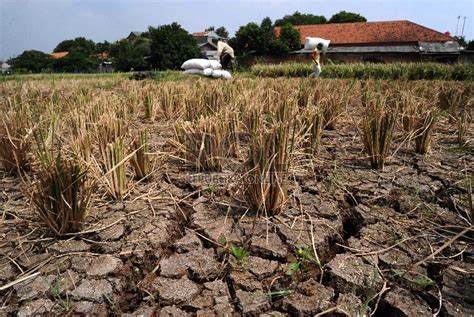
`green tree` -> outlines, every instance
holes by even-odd
[[[279,41],[281,42],[288,47],[289,50],[299,50],[301,47],[300,36],[300,32],[296,29],[290,24],[285,24],[287,25],[282,26],[280,30],[280,34]]]
[[[265,42],[265,34],[261,27],[257,23],[251,22],[243,26],[239,27],[234,40],[233,43],[236,49],[245,52],[251,52],[262,53],[266,51],[267,44]]]
[[[222,26],[218,28],[215,31],[218,35],[222,37],[227,38],[229,37],[229,33],[228,32],[224,26]]]
[[[466,50],[472,50],[470,51],[474,50],[474,40],[472,40],[468,42],[466,48]]]
[[[52,68],[54,60],[50,55],[40,51],[34,50],[28,50],[30,51],[25,51],[17,57],[13,58],[8,61],[12,68],[17,70],[22,69],[36,73]]]
[[[110,56],[112,59],[113,64],[116,70],[123,71],[137,70],[141,70],[148,69],[149,65],[146,58],[150,55],[150,46],[151,42],[148,38],[144,37],[140,37],[132,43],[125,39],[117,42],[112,45],[110,49]]]
[[[353,13],[352,12],[340,11],[332,16],[329,21],[329,23],[339,23],[358,22],[367,22],[367,19],[359,14]]]
[[[95,53],[109,52],[111,50],[112,44],[110,42],[106,41],[102,42],[100,42],[96,43],[95,48]]]
[[[288,23],[290,23],[293,25],[301,25],[322,24],[327,23],[327,21],[325,17],[321,15],[322,16],[319,16],[311,14],[303,14],[297,11],[290,15],[286,15],[281,19],[277,19],[275,22],[275,26],[282,26]]]
[[[175,22],[169,25],[163,25],[156,28],[149,26],[149,30],[151,41],[150,47],[151,51],[150,61],[152,66],[159,69],[178,69],[185,60],[198,56],[200,52],[194,37],[181,27],[178,23]]]
[[[77,38],[70,40],[65,40],[59,43],[53,51],[54,52],[59,52],[72,51],[81,52],[85,54],[91,54],[95,52],[96,47],[95,43],[91,40],[90,39],[86,39],[83,37],[77,37]]]
[[[260,52],[263,53],[270,53],[270,54],[275,50],[276,35],[274,29],[273,24],[270,18],[269,17],[265,17],[262,21],[260,25],[263,37],[262,42],[262,47],[260,48]]]
[[[60,58],[54,60],[53,66],[55,71],[60,72],[76,73],[81,72],[86,72],[95,71],[99,64],[99,60],[97,56],[93,54],[89,54],[78,51],[73,49],[69,51],[69,54],[64,57]]]
[[[229,37],[229,33],[228,32],[224,26],[222,26],[216,29],[214,26],[211,26],[205,29],[206,32],[211,31],[213,31],[221,37],[227,38]]]

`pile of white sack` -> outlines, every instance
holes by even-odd
[[[330,40],[328,40],[316,37],[306,37],[304,45],[304,49],[307,50],[314,50],[319,43],[322,43],[323,45],[322,51],[325,53],[330,43]]]
[[[191,59],[186,61],[182,64],[181,69],[183,69],[185,74],[202,75],[208,77],[231,79],[232,75],[228,71],[220,69],[222,68],[220,63],[216,60],[198,59]]]

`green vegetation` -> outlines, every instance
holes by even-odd
[[[244,269],[247,267],[248,263],[248,258],[250,254],[250,252],[243,247],[239,247],[232,244],[230,246],[230,251],[233,257],[233,262],[232,260],[233,265],[239,268]]]
[[[320,268],[321,268],[321,264],[319,260],[315,257],[313,250],[310,246],[301,246],[296,248],[295,253],[297,260],[293,262],[290,263],[286,272],[286,275],[291,276],[295,275],[294,274],[302,269],[304,265],[306,265],[311,264],[309,263],[315,264]]]
[[[55,73],[28,74],[17,74],[6,76],[0,76],[0,82],[5,81],[39,81],[46,80],[57,81],[67,79],[73,80],[88,79],[109,79],[118,80],[123,79],[129,77],[131,73],[94,73],[89,74],[85,73],[81,74]]]
[[[8,61],[12,68],[18,72],[22,72],[30,71],[36,73],[44,71],[51,68],[54,60],[51,56],[40,51],[34,50],[28,50],[30,51],[25,51],[17,57],[13,58]]]
[[[288,23],[284,25],[281,30],[282,34],[278,39],[276,36],[274,30],[274,26],[270,18],[266,17],[262,21],[260,25],[252,22],[240,27],[232,41],[231,45],[233,46],[236,51],[244,55],[249,54],[264,55],[283,55],[294,49],[299,49],[300,45],[299,40],[300,35],[298,30],[294,28]]]
[[[112,59],[114,64],[114,68],[119,71],[123,71],[140,70],[149,69],[149,65],[145,57],[150,55],[150,39],[143,37],[138,37],[135,41],[131,42],[125,39],[117,42],[111,46],[110,51],[110,55]]]
[[[194,38],[194,37],[185,30],[177,23],[173,23],[169,25],[163,25],[156,28],[152,27],[149,27],[149,32],[151,41],[150,46],[151,55],[150,56],[150,63],[153,68],[162,70],[171,69],[178,69],[184,61],[198,56],[200,51]]]
[[[94,53],[96,49],[96,45],[93,41],[89,39],[85,39],[84,37],[77,37],[77,38],[70,40],[65,40],[61,42],[57,45],[53,51],[54,52],[66,52],[74,51],[81,52],[85,54],[90,54]]]
[[[367,19],[359,14],[353,13],[352,12],[340,11],[332,16],[329,20],[328,22],[331,23],[340,23],[359,22],[367,22]]]
[[[365,22],[368,20],[359,14],[353,13],[351,12],[341,11],[335,14],[328,20],[324,16],[320,16],[311,14],[304,14],[297,11],[290,15],[286,15],[282,18],[275,21],[275,26],[282,26],[288,23],[295,25],[310,25],[315,24],[336,23],[359,22]]]
[[[213,31],[220,36],[224,38],[229,38],[229,34],[227,30],[224,26],[218,27],[217,29],[213,26],[211,26],[207,28],[206,27],[205,31]]]
[[[323,65],[323,69],[321,75],[322,78],[345,78],[368,79],[380,79],[423,80],[447,80],[470,81],[474,80],[474,65],[463,65],[457,64],[453,65],[430,63],[405,63],[383,64],[357,63],[355,64]],[[309,63],[301,63],[291,62],[276,65],[258,64],[253,66],[250,71],[251,75],[262,77],[307,77],[312,71],[312,65]]]
[[[73,304],[69,297],[68,293],[65,288],[65,285],[62,284],[62,280],[63,280],[58,272],[54,280],[50,283],[48,283],[49,289],[49,294],[52,298],[56,304],[52,311],[58,314],[67,314],[71,312],[73,308]]]
[[[427,276],[423,274],[421,274],[416,277],[415,282],[420,288],[425,289],[435,285],[435,282]]]
[[[275,21],[275,26],[282,26],[288,23],[292,24],[293,25],[303,25],[318,24],[322,24],[327,23],[327,19],[323,16],[319,16],[311,14],[304,14],[297,11],[296,11],[291,15],[286,15],[282,18]]]

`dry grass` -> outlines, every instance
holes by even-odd
[[[187,172],[221,172],[236,171],[243,180],[240,190],[232,194],[239,198],[245,197],[243,204],[262,214],[275,215],[284,211],[288,196],[288,179],[296,173],[309,173],[309,165],[319,169],[317,155],[328,155],[320,142],[324,133],[337,135],[338,131],[328,132],[323,129],[337,129],[343,120],[352,115],[354,119],[343,122],[361,122],[349,129],[353,136],[351,147],[365,148],[374,168],[382,168],[386,159],[390,154],[391,144],[406,139],[414,142],[418,152],[427,153],[433,141],[433,134],[439,115],[438,107],[439,100],[448,100],[447,109],[454,108],[459,142],[469,140],[471,110],[465,100],[468,83],[447,84],[445,97],[436,96],[445,83],[403,82],[383,82],[377,91],[372,80],[363,83],[346,80],[265,79],[240,79],[229,82],[198,79],[184,82],[139,83],[126,81],[108,82],[89,80],[57,82],[54,86],[47,82],[6,83],[0,90],[15,104],[14,108],[0,98],[0,110],[7,114],[0,122],[0,158],[5,169],[13,173],[33,156],[27,143],[27,128],[14,117],[24,108],[30,125],[35,126],[36,150],[36,161],[30,160],[35,174],[55,162],[58,146],[67,163],[74,159],[90,167],[88,177],[99,182],[97,194],[125,200],[136,187],[132,182],[159,176],[160,170],[152,170],[149,148],[153,145],[157,153],[164,153],[163,160],[171,158],[166,164],[173,165],[176,152],[192,169]],[[399,137],[396,123],[402,124],[405,134]],[[356,128],[360,128],[362,143],[356,136]],[[364,112],[359,112],[361,99],[364,103]],[[361,97],[371,88],[373,93]],[[402,91],[400,96],[393,91]]]
[[[27,194],[36,211],[45,225],[58,235],[79,231],[83,223],[87,213],[87,209],[91,193],[91,188],[87,184],[87,173],[78,162],[65,160],[58,156],[51,164],[42,166],[38,172],[38,178],[30,190]]]
[[[148,93],[150,94],[146,94],[144,102],[145,118],[151,121],[154,121],[156,115],[155,111],[155,100],[152,94]]]
[[[173,143],[179,152],[180,156],[198,172],[218,172],[222,171],[229,149],[227,139],[230,131],[228,122],[219,116],[214,116],[210,117],[202,117],[195,122],[188,121],[178,122],[175,126],[175,139]]]
[[[424,154],[428,153],[431,148],[433,136],[435,125],[438,119],[440,114],[438,110],[433,108],[421,113],[416,119],[414,127],[415,128],[414,133],[415,151],[420,154]]]
[[[17,113],[10,112],[5,114],[0,123],[0,162],[4,170],[9,174],[19,174],[28,167],[29,162],[28,159],[28,155],[30,148],[30,143],[28,129],[28,124],[26,118]]]
[[[302,117],[305,141],[304,144],[305,152],[313,156],[318,152],[321,143],[321,139],[323,128],[323,121],[324,117],[323,112],[319,107],[314,106],[310,106],[303,115]]]
[[[258,213],[267,215],[267,216],[279,214],[283,210],[287,197],[288,176],[292,144],[292,140],[290,137],[290,127],[292,127],[292,116],[287,101],[283,100],[281,105],[276,111],[274,116],[262,118],[258,111],[254,110],[249,120],[249,124],[250,138],[248,150],[248,156],[244,166],[243,183],[245,198],[250,207]]]
[[[466,109],[462,109],[459,114],[457,122],[458,122],[458,130],[457,139],[459,144],[463,144],[465,142],[466,136],[470,128],[472,120],[472,115],[470,110]]]
[[[101,179],[108,193],[115,199],[122,200],[125,194],[127,186],[127,181],[125,165],[126,161],[126,149],[124,144],[125,132],[124,122],[111,116],[105,116],[98,129],[97,137],[99,152],[99,163],[101,174]]]
[[[365,149],[368,154],[373,168],[383,169],[385,161],[389,154],[397,116],[397,106],[393,104],[397,102],[389,102],[388,97],[379,91],[369,91],[369,90],[364,92],[362,99],[362,105],[364,109],[361,128],[362,132],[362,139]]]
[[[142,180],[149,177],[152,171],[152,166],[150,157],[149,134],[148,130],[146,130],[137,132],[138,136],[133,140],[132,145],[132,150],[135,154],[131,157],[131,163],[135,173],[135,175],[138,180]]]

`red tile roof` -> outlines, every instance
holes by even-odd
[[[52,53],[49,55],[56,59],[64,57],[70,53],[66,51],[67,52],[60,52]]]
[[[453,41],[454,39],[447,35],[417,24],[406,20],[399,21],[373,22],[339,23],[312,25],[293,26],[300,31],[300,38],[302,45],[307,37],[318,37],[331,40],[331,45],[369,44],[394,43],[440,42]],[[275,31],[278,37],[280,32],[280,28],[276,26]]]

